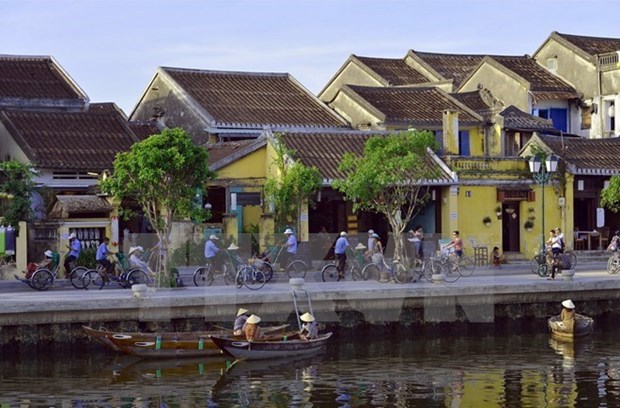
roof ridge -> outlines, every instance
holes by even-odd
[[[188,72],[221,75],[229,75],[252,76],[267,76],[284,77],[288,77],[290,74],[286,72],[266,72],[244,71],[237,71],[215,70],[211,70],[194,68],[172,67],[160,66],[160,68],[165,71]]]

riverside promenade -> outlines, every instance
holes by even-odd
[[[367,281],[322,282],[318,271],[308,272],[303,289],[311,296],[313,312],[321,323],[336,327],[354,327],[364,325],[432,325],[440,323],[460,324],[481,323],[491,324],[526,319],[539,320],[560,312],[560,300],[570,298],[576,303],[579,313],[598,316],[616,312],[620,304],[620,276],[607,274],[604,261],[577,264],[573,280],[566,280],[560,275],[553,281],[533,274],[526,263],[502,265],[502,269],[478,267],[473,276],[460,279],[453,283],[429,283],[424,280],[407,284],[391,284]],[[181,272],[186,287],[170,289],[149,289],[144,297],[136,298],[130,290],[112,286],[99,290],[77,290],[69,286],[55,286],[44,292],[36,291],[15,280],[0,281],[0,345],[21,344],[35,344],[41,341],[71,342],[83,336],[81,325],[128,331],[184,331],[208,329],[212,324],[231,326],[238,307],[244,307],[261,316],[264,322],[295,322],[292,292],[286,274],[276,273],[273,281],[257,291],[225,285],[217,279],[211,287],[193,287],[190,268],[184,268]],[[304,292],[297,291],[297,300],[302,312],[309,308]]]

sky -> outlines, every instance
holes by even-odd
[[[126,114],[130,114],[159,66],[228,71],[289,73],[312,93],[318,94],[351,54],[373,57],[403,58],[410,49],[427,52],[473,54],[532,55],[553,31],[579,35],[620,38],[620,29],[617,20],[620,13],[620,0],[378,0],[257,0],[249,1],[227,0],[37,0],[0,0],[0,54],[52,56],[89,96],[91,102],[115,102]]]

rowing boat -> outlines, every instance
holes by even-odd
[[[304,340],[298,338],[292,339],[282,336],[278,339],[273,339],[274,336],[267,340],[259,339],[249,341],[214,335],[211,336],[211,341],[225,353],[235,358],[253,360],[262,359],[281,358],[316,354],[322,351],[333,333],[329,332],[318,336],[316,339]]]
[[[133,332],[115,332],[104,330],[97,330],[87,326],[82,326],[86,333],[92,338],[113,350],[142,357],[157,357],[161,358],[180,357],[200,357],[222,355],[221,351],[210,339],[214,335],[236,339],[243,339],[239,336],[233,336],[231,331],[225,330],[193,332],[173,332],[155,333]],[[265,328],[263,332],[267,334],[274,334],[282,331],[289,325],[282,325]]]
[[[594,321],[592,318],[579,314],[575,314],[575,318],[574,329],[571,331],[564,328],[559,314],[548,319],[548,326],[554,337],[564,340],[570,340],[586,336],[593,332],[594,325]]]

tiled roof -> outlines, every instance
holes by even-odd
[[[480,89],[475,91],[459,93],[453,93],[449,95],[454,98],[483,117],[487,117],[492,114],[499,104],[501,107],[503,104],[492,96],[491,92],[486,89]]]
[[[425,77],[420,73],[411,67],[402,59],[378,58],[355,56],[359,61],[375,72],[389,83],[389,85],[404,85],[424,83],[429,82],[429,79]]]
[[[552,121],[547,119],[525,113],[513,105],[511,105],[499,114],[504,117],[504,127],[510,129],[517,129],[537,131],[553,131],[554,129]]]
[[[461,82],[473,71],[485,56],[481,55],[451,54],[447,54],[424,52],[411,50],[410,52],[414,54],[446,79],[453,79],[456,87],[460,86]]]
[[[447,109],[460,111],[459,121],[463,123],[476,124],[482,120],[462,106],[448,94],[435,87],[366,87],[349,85],[348,88],[358,96],[384,115],[386,123],[401,123],[442,126],[443,120],[442,111]],[[342,88],[347,92],[346,87]]]
[[[569,171],[575,174],[608,174],[620,172],[620,138],[590,139],[575,137],[539,136],[542,141],[557,155],[562,158],[567,162]]]
[[[540,65],[532,58],[528,56],[494,56],[489,58],[491,58],[523,78],[530,83],[530,91],[534,93],[538,99],[568,99],[577,98],[580,96],[575,89],[567,83],[552,74]]]
[[[295,158],[299,160],[306,166],[314,166],[319,170],[324,180],[329,181],[341,179],[345,176],[337,169],[345,153],[350,152],[359,156],[363,155],[364,143],[372,136],[389,134],[385,132],[376,132],[352,131],[350,132],[313,133],[293,132],[285,132],[282,136],[282,140],[287,147],[295,151]],[[435,167],[440,175],[437,179],[424,182],[428,184],[449,185],[455,183],[451,176],[447,174],[435,160],[429,156],[427,161]]]
[[[97,104],[92,104],[93,109],[85,112],[53,112],[0,110],[0,120],[10,133],[35,167],[39,168],[78,171],[100,171],[111,167],[117,153],[127,151],[138,139],[129,128],[125,119],[119,112],[106,109],[98,109]]]
[[[260,73],[228,72],[172,68],[165,67],[161,69],[182,87],[215,121],[216,125],[261,127],[265,126],[282,127],[346,127],[346,122],[299,84],[287,73]]]
[[[161,133],[161,131],[153,122],[149,121],[129,121],[128,124],[129,127],[137,137],[141,141],[146,139],[152,135]]]
[[[613,38],[593,37],[573,35],[559,33],[555,33],[559,36],[563,38],[589,54],[592,55],[602,54],[620,51],[620,38]]]
[[[22,56],[0,55],[0,98],[39,99],[70,99],[83,100],[85,96],[69,83],[59,67],[50,56]]]
[[[210,165],[234,154],[255,143],[256,143],[256,139],[246,139],[248,140],[243,140],[228,142],[222,142],[212,145],[208,147],[208,164]]]

